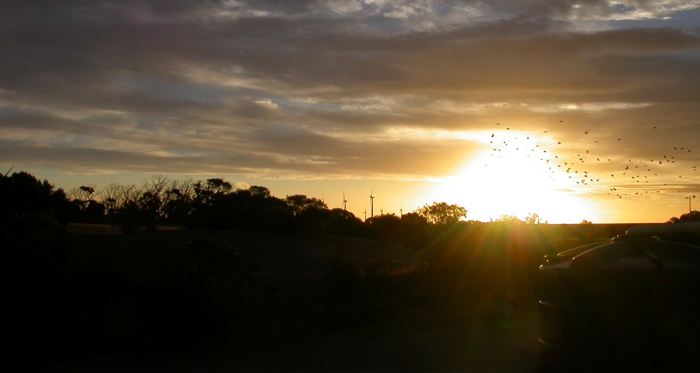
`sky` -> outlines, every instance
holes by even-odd
[[[67,190],[86,184],[98,189],[110,183],[140,185],[155,176],[183,179],[223,178],[242,188],[251,185],[267,186],[275,197],[300,194],[323,199],[330,208],[346,206],[358,217],[406,213],[433,202],[455,203],[467,209],[467,219],[489,221],[508,214],[522,218],[533,212],[549,223],[617,223],[662,222],[700,206],[700,173],[695,170],[700,164],[700,1],[648,0],[547,0],[537,1],[337,0],[333,1],[227,0],[96,0],[54,1],[10,0],[0,3],[0,172],[27,171]]]

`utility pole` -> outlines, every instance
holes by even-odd
[[[689,200],[688,201],[689,213],[692,212],[691,202],[692,198],[696,198],[696,196],[694,195],[690,196],[684,197]]]

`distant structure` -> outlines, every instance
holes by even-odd
[[[371,205],[370,210],[370,217],[373,218],[373,203],[375,196],[373,196],[373,187],[372,190],[369,196],[370,198]]]
[[[688,205],[689,213],[693,212],[692,211],[692,206],[691,202],[692,198],[696,198],[696,196],[694,195],[690,196],[685,197],[685,199],[688,199]]]
[[[347,206],[347,202],[344,191],[343,192],[343,210],[346,211]]]

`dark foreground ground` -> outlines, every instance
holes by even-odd
[[[193,353],[180,356],[155,356],[148,358],[141,358],[107,356],[71,362],[70,366],[55,367],[64,371],[116,372],[127,371],[150,372],[160,371],[165,372],[229,372],[233,371],[250,372],[312,372],[401,372],[405,371],[426,372],[538,372],[538,365],[534,330],[502,330],[476,325],[469,325],[447,330],[421,331],[382,336],[371,330],[359,335],[347,335],[320,336],[315,340],[301,340],[296,343],[288,343],[265,347],[256,352],[222,351]],[[523,327],[534,327],[532,320],[523,320]]]
[[[515,298],[502,295],[484,298],[462,299],[460,289],[479,287],[479,278],[467,276],[470,286],[456,285],[460,280],[451,275],[452,284],[436,285],[407,296],[426,262],[425,254],[397,245],[379,241],[344,237],[296,237],[227,232],[205,232],[209,236],[227,239],[240,249],[241,259],[247,271],[243,292],[248,309],[237,316],[234,333],[226,333],[215,343],[193,344],[183,348],[160,348],[141,341],[138,348],[100,348],[74,353],[54,353],[43,351],[16,356],[11,366],[12,370],[73,372],[234,371],[321,371],[325,372],[360,371],[477,371],[538,372],[537,315],[534,300],[530,294]],[[171,250],[202,233],[173,230],[124,236],[109,226],[72,225],[68,230],[74,235],[75,255],[82,263],[97,264],[122,274],[135,284],[146,283],[154,276],[159,263]],[[365,279],[350,286],[365,286],[337,299],[332,293],[338,285],[329,284],[330,268],[339,261],[365,273],[370,267],[388,275],[389,280]],[[173,324],[168,333],[177,339],[179,326]],[[434,294],[432,287],[445,288],[445,294]],[[104,343],[98,334],[95,344]],[[371,290],[377,285],[382,291]],[[446,281],[441,277],[431,281]]]
[[[473,269],[494,264],[480,257],[452,267],[444,262],[436,270],[425,269],[436,256],[385,242],[343,237],[305,237],[260,235],[236,232],[206,232],[210,236],[227,239],[240,248],[240,259],[245,272],[240,289],[241,304],[234,319],[221,324],[223,332],[214,343],[199,343],[181,335],[178,323],[167,324],[167,339],[187,341],[187,347],[177,348],[178,343],[152,337],[154,345],[167,344],[169,348],[159,348],[132,338],[141,336],[128,312],[114,312],[131,334],[117,334],[127,346],[122,348],[95,348],[76,353],[27,352],[13,357],[12,371],[102,372],[229,372],[233,371],[250,372],[533,372],[540,371],[538,333],[537,297],[531,274],[536,272],[536,262],[508,252],[508,265],[496,265],[480,271]],[[75,234],[76,256],[84,263],[100,263],[122,274],[133,284],[147,284],[164,258],[173,255],[171,251],[202,232],[173,231],[123,236],[109,227],[74,225],[69,229]],[[190,325],[184,325],[192,336],[199,338]],[[450,255],[448,262],[462,257]],[[482,239],[491,246],[494,239]],[[569,372],[574,365],[561,368]],[[95,344],[105,342],[98,336]]]

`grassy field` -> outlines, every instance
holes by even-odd
[[[537,371],[537,293],[535,277],[541,256],[623,233],[627,226],[484,226],[474,230],[440,231],[429,244],[418,248],[363,238],[260,234],[232,231],[192,231],[170,228],[155,232],[124,235],[108,226],[72,225],[67,229],[74,239],[73,267],[93,269],[85,279],[97,278],[89,288],[104,314],[95,332],[87,335],[104,348],[89,348],[74,354],[64,352],[47,358],[41,367],[69,371],[177,370],[192,371],[312,371]],[[182,247],[203,237],[214,242],[227,242],[235,252],[235,271],[212,274],[194,264]],[[185,268],[190,277],[174,277],[165,269]],[[25,358],[18,366],[35,367],[37,363]]]

